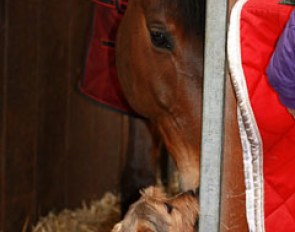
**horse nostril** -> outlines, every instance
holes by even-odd
[[[188,194],[194,197],[196,196],[196,195],[195,191],[191,190],[187,191]]]
[[[199,195],[199,188],[194,189],[196,190],[188,190],[186,193],[194,197],[198,197]]]
[[[195,196],[198,197],[199,197],[199,187],[197,187],[195,191]]]

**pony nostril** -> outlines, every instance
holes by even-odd
[[[190,195],[194,197],[199,197],[199,188],[194,189],[196,190],[189,190],[186,192],[185,193]]]
[[[199,187],[197,187],[195,191],[195,196],[198,197],[199,197]]]
[[[196,192],[192,190],[190,190],[186,192],[188,193],[188,194],[194,197],[196,197]]]

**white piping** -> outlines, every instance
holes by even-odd
[[[250,103],[244,74],[242,65],[241,54],[240,31],[240,18],[242,9],[247,0],[238,0],[232,10],[230,20],[227,45],[229,66],[231,75],[231,79],[236,93],[238,104],[238,121],[243,151],[244,169],[246,193],[246,211],[248,224],[250,232],[265,232],[264,221],[264,192],[263,169],[263,158],[262,141]]]

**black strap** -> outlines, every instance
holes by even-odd
[[[115,0],[116,8],[118,12],[118,13],[123,14],[124,14],[127,8],[127,5],[128,1],[116,0]]]
[[[102,3],[104,5],[108,5],[112,8],[115,8],[119,14],[124,14],[127,8],[127,6],[128,0],[97,0],[98,3]]]

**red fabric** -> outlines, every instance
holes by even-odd
[[[270,87],[266,75],[266,70],[268,63],[277,41],[288,19],[293,7],[278,4],[279,0],[249,0],[245,5],[242,11],[241,18],[241,32],[242,62],[248,88],[249,96],[254,113],[263,142],[264,162],[265,208],[265,216],[266,232],[295,232],[295,121],[289,114],[284,106],[279,102],[277,93]]]
[[[117,29],[123,15],[122,13],[127,4],[126,0],[125,1],[105,0],[95,0],[96,5],[93,26],[93,30],[90,42],[86,61],[84,78],[80,83],[80,89],[83,93],[96,101],[108,106],[114,109],[132,114],[133,112],[124,97],[118,81],[117,73],[115,65],[115,47],[114,49]]]

